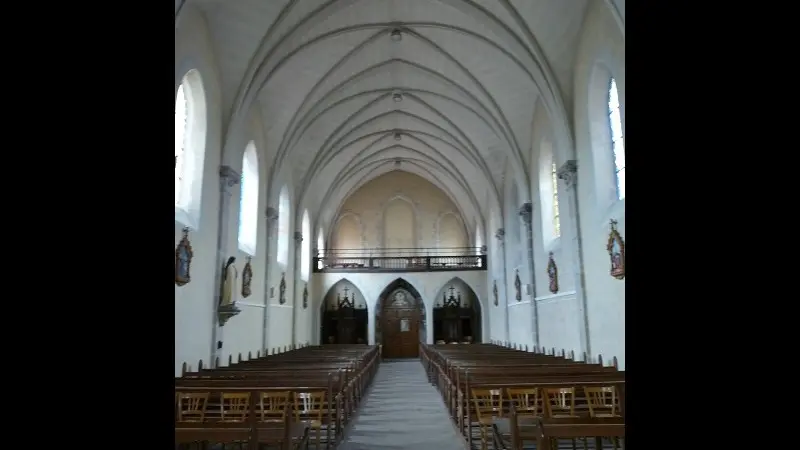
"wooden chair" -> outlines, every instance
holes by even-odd
[[[507,388],[506,391],[510,404],[514,408],[518,417],[539,417],[540,415],[541,403],[539,388]]]
[[[286,420],[286,412],[287,406],[290,402],[290,391],[279,391],[277,392],[262,392],[258,409],[260,416],[260,422],[269,423],[284,423]]]
[[[472,397],[479,425],[481,438],[481,450],[487,450],[489,441],[491,438],[493,422],[494,417],[502,417],[503,413],[503,405],[502,390],[498,389],[472,389]]]
[[[590,417],[620,417],[618,410],[618,404],[616,390],[613,386],[606,386],[602,387],[584,387],[583,389],[586,394]]]
[[[584,387],[583,389],[586,394],[590,417],[595,418],[621,418],[618,409],[618,403],[615,386],[604,386],[602,387]],[[611,439],[615,450],[619,448],[620,444],[618,436]],[[600,449],[602,445],[601,438],[596,437],[596,446]]]
[[[299,422],[305,423],[315,434],[315,448],[319,450],[321,446],[321,440],[323,420],[323,416],[325,409],[326,391],[321,390],[319,391],[299,392],[295,393],[294,401],[295,407],[295,419]]]
[[[545,404],[546,408],[545,415],[549,418],[575,418],[579,417],[575,413],[575,388],[543,388],[544,395],[547,399]]]
[[[291,395],[290,391],[274,391],[272,392],[261,392],[257,412],[259,416],[258,433],[259,444],[270,446],[280,446],[281,449],[289,446],[286,443],[286,436],[292,434],[283,428],[293,426],[289,421],[291,402]],[[307,444],[308,436],[308,429],[307,427],[302,437],[296,443],[301,448]]]
[[[206,410],[210,393],[206,392],[198,392],[196,393],[181,393],[177,394],[178,400],[178,405],[177,418],[178,422],[203,422],[205,418]]]
[[[247,419],[250,403],[250,392],[240,393],[227,393],[223,392],[221,395],[220,412],[220,422],[245,422]]]
[[[545,414],[547,418],[559,419],[574,418],[578,417],[575,413],[575,387],[568,388],[548,388],[542,389],[547,400],[545,404]],[[552,447],[558,449],[558,443],[555,438],[551,443]],[[575,450],[576,446],[576,441],[572,438],[572,448]],[[584,439],[584,446],[586,444]]]

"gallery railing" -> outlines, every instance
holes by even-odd
[[[313,262],[313,272],[389,272],[482,270],[486,270],[486,260],[485,249],[474,247],[456,247],[452,248],[383,248],[361,249],[330,249],[317,252]]]

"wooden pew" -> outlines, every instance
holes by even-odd
[[[213,369],[203,369],[199,364],[197,372],[188,372],[176,380],[176,443],[195,442],[199,436],[210,442],[246,442],[249,448],[255,450],[261,444],[280,445],[282,449],[300,448],[312,442],[319,448],[324,433],[326,448],[331,448],[340,440],[345,426],[354,413],[364,391],[376,372],[380,354],[377,347],[362,345],[342,346],[306,347],[294,351],[252,359]],[[199,419],[190,420],[192,415],[186,413],[194,401]]]
[[[508,435],[517,425],[511,426],[508,418],[515,408],[523,408],[524,416],[538,420],[544,428],[535,432],[549,444],[551,438],[595,437],[581,434],[603,430],[609,437],[624,427],[624,373],[613,367],[575,361],[564,352],[553,349],[547,354],[518,351],[508,347],[484,344],[469,346],[430,346],[423,344],[421,348],[421,359],[429,375],[429,379],[440,391],[453,419],[471,447],[475,430],[483,448],[498,440],[493,434],[498,422]],[[610,396],[614,402],[613,417],[600,419],[600,396]],[[524,405],[522,393],[526,393],[525,399],[533,399],[529,408]],[[614,425],[614,427],[597,428],[601,425]]]

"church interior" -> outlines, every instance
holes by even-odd
[[[175,0],[175,448],[209,448],[229,444],[250,449],[477,449],[624,448],[625,368],[625,0]]]

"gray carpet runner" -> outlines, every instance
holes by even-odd
[[[465,450],[464,441],[457,433],[440,395],[435,388],[428,383],[425,372],[419,360],[384,361],[380,366],[367,397],[360,407],[357,415],[338,450]]]

